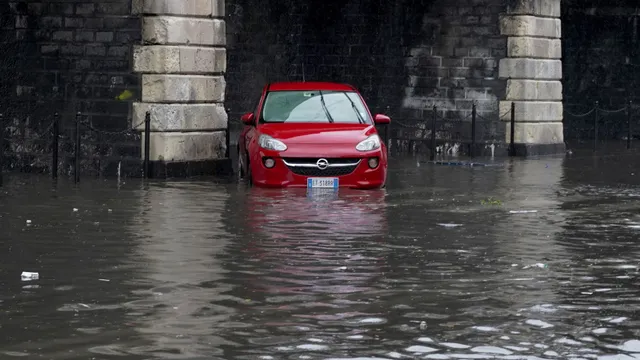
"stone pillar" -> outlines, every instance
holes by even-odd
[[[226,130],[228,125],[227,114],[225,110],[226,33],[224,17],[224,0],[133,0],[134,11],[142,15],[142,44],[134,48],[134,71],[141,74],[141,101],[133,104],[133,125],[144,132],[144,120],[146,112],[150,112],[151,120],[150,155],[153,176],[174,177],[197,175],[213,175],[229,170],[229,162],[226,158]],[[144,159],[144,135],[142,145]]]
[[[511,104],[515,102],[515,128],[514,135],[517,155],[531,155],[561,153],[565,151],[563,132],[563,111],[562,66],[560,4],[561,0],[510,0],[506,14],[500,17],[500,32],[507,37],[507,56],[499,62],[499,77],[507,80],[505,99],[500,102],[500,115],[502,120],[506,122],[506,140],[509,144],[511,131],[510,121],[511,117]]]

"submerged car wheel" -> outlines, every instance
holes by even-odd
[[[247,159],[246,163],[246,167],[247,171],[245,173],[245,165],[244,156],[240,153],[240,149],[238,146],[238,163],[237,178],[239,182],[243,182],[244,181],[248,182],[249,185],[252,185],[253,181],[251,171],[250,163],[248,159]]]
[[[248,183],[251,187],[253,184],[253,179],[250,162],[251,161],[247,160],[247,173],[245,177],[248,182]]]
[[[236,176],[238,181],[242,181],[244,177],[244,173],[243,164],[242,155],[240,152],[240,147],[238,146],[237,148],[238,160],[236,172]]]

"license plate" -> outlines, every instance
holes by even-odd
[[[339,186],[339,179],[337,178],[326,178],[322,177],[324,178],[308,178],[307,183],[307,187],[310,188],[332,188],[337,189]]]

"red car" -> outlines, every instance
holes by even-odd
[[[254,112],[244,114],[241,119],[245,126],[239,137],[238,144],[239,163],[238,168],[238,177],[249,181],[252,185],[262,187],[351,188],[368,189],[385,187],[388,163],[386,145],[377,132],[375,125],[390,123],[390,117],[380,114],[372,116],[361,94],[351,85],[325,82],[281,82],[266,85]]]

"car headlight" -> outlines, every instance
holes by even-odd
[[[379,136],[377,135],[371,135],[366,139],[362,141],[356,146],[356,150],[361,151],[370,151],[375,150],[381,147],[381,141]]]
[[[259,146],[266,150],[283,151],[287,150],[287,146],[281,141],[273,138],[273,137],[267,135],[261,134],[258,140]]]

